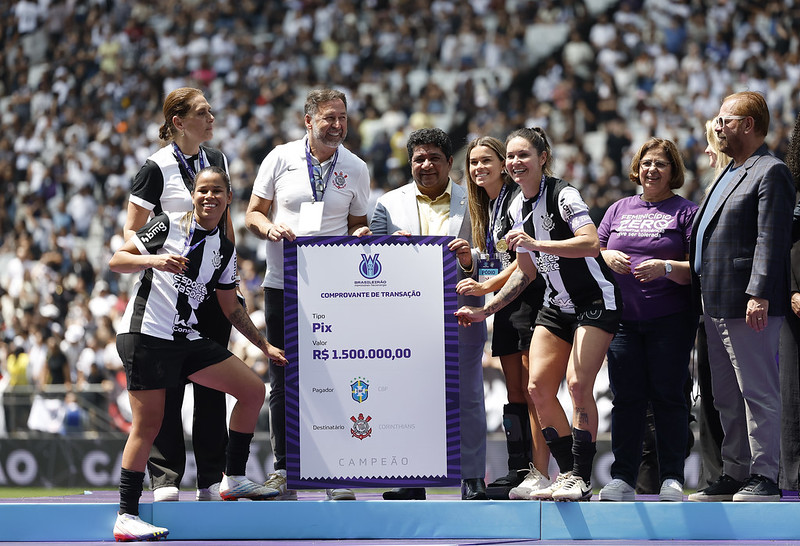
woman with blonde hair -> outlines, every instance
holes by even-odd
[[[700,409],[698,421],[699,429],[699,445],[701,456],[701,474],[698,483],[703,487],[716,481],[722,471],[721,445],[723,436],[723,432],[718,412],[714,406],[714,400],[712,391],[705,326],[701,317],[698,326],[696,346],[697,352],[697,376],[700,399]],[[707,145],[704,152],[709,158],[709,167],[713,170],[712,175],[705,186],[709,188],[730,162],[731,158],[725,153],[720,151],[718,137],[714,129],[714,120],[707,120],[705,124]]]
[[[717,178],[730,162],[731,158],[726,154],[719,150],[719,146],[718,137],[714,129],[714,124],[713,120],[707,120],[705,124],[707,144],[704,153],[709,157],[709,166],[714,169],[712,181]]]

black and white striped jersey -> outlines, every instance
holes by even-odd
[[[132,240],[142,254],[166,254],[187,255],[189,259],[189,267],[183,274],[173,274],[149,268],[141,272],[118,328],[118,333],[140,333],[167,340],[182,339],[194,340],[201,337],[194,328],[197,321],[195,312],[200,303],[206,300],[215,289],[234,289],[238,283],[235,247],[226,237],[220,236],[219,227],[208,233],[195,223],[189,213],[160,213],[138,231]]]
[[[192,210],[191,191],[193,187],[193,177],[180,163],[175,154],[174,148],[170,144],[153,153],[146,161],[133,180],[129,199],[133,203],[151,211],[155,215],[165,212],[187,212]],[[227,158],[221,151],[201,145],[198,155],[185,158],[196,174],[202,166],[218,166],[228,172]]]
[[[610,270],[600,257],[566,258],[543,252],[531,252],[538,271],[546,280],[545,304],[559,308],[562,312],[573,313],[586,308],[600,308],[610,310],[621,309],[621,297]],[[540,197],[527,200],[519,193],[510,207],[510,213],[517,227],[524,221],[524,230],[536,240],[565,240],[573,237],[576,230],[591,223],[587,206],[576,189],[561,179],[547,177]],[[525,248],[516,250],[524,253]]]

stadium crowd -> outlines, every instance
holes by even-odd
[[[374,198],[409,181],[405,144],[412,129],[434,126],[446,130],[458,148],[480,135],[504,136],[518,127],[544,126],[552,139],[556,174],[579,187],[597,224],[610,204],[635,192],[625,173],[633,152],[653,135],[676,141],[688,169],[683,195],[698,204],[713,174],[704,159],[705,121],[715,116],[724,97],[737,90],[763,92],[773,118],[767,145],[782,158],[800,103],[800,41],[793,29],[800,28],[800,6],[790,1],[680,0],[666,3],[655,0],[531,0],[340,0],[205,2],[190,0],[171,2],[104,0],[17,0],[0,6],[2,69],[0,73],[0,309],[0,391],[30,384],[105,385],[110,392],[121,366],[114,345],[115,323],[125,306],[130,279],[108,271],[108,259],[120,245],[130,181],[153,149],[157,149],[162,98],[181,85],[202,88],[216,116],[214,145],[229,157],[234,192],[233,223],[236,228],[243,292],[256,319],[262,306],[263,244],[244,229],[244,214],[259,163],[274,146],[304,136],[298,117],[308,90],[325,85],[347,93],[350,130],[345,144],[369,164]],[[265,373],[263,358],[242,352],[244,359]],[[26,428],[26,420],[8,421],[9,432]]]

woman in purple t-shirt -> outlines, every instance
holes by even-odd
[[[633,501],[641,456],[648,404],[652,405],[656,432],[660,487],[659,499],[663,501],[681,501],[683,497],[684,463],[688,438],[688,405],[684,394],[690,354],[694,341],[697,321],[690,304],[689,237],[698,206],[673,192],[684,184],[684,165],[675,143],[665,139],[651,138],[641,147],[632,160],[629,179],[642,187],[642,194],[621,199],[608,209],[598,229],[603,258],[613,272],[622,294],[624,305],[619,329],[608,350],[608,369],[611,388],[614,395],[611,428],[614,462],[611,468],[612,481],[600,491],[600,500]]]

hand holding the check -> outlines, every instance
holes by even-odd
[[[457,238],[448,243],[448,249],[456,254],[457,257],[462,268],[466,271],[471,271],[473,267],[473,262],[470,243],[462,238]]]
[[[290,241],[295,240],[296,236],[291,227],[283,223],[276,224],[272,223],[268,229],[266,234],[269,241],[279,241],[283,239]]]

